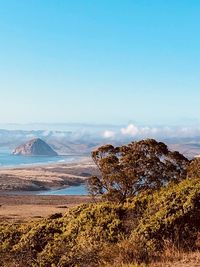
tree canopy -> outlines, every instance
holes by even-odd
[[[198,157],[193,159],[192,158],[190,165],[188,167],[187,174],[188,178],[200,178],[200,158]]]
[[[136,141],[124,146],[116,147],[112,145],[105,145],[92,152],[92,157],[100,172],[100,176],[93,176],[88,179],[88,186],[89,192],[94,196],[101,195],[108,200],[112,200],[122,202],[126,200],[126,198],[134,196],[143,191],[150,190],[154,190],[166,185],[170,182],[173,181],[177,182],[187,177],[187,169],[189,162],[189,160],[177,151],[173,152],[169,150],[166,144],[157,141],[153,139],[148,139],[146,140]]]

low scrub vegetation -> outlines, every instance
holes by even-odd
[[[127,199],[126,203],[111,203],[85,204],[71,210],[61,217],[60,214],[44,219],[39,222],[12,225],[6,224],[1,224],[0,236],[1,266],[106,266],[110,265],[116,266],[121,264],[148,263],[159,259],[170,241],[170,246],[185,251],[197,250],[199,248],[200,216],[200,179],[186,179],[178,184],[170,185],[153,194],[140,194],[132,199]]]
[[[130,266],[134,267],[145,266],[153,262],[157,262],[162,259],[163,255],[169,254],[169,250],[186,252],[197,251],[200,245],[200,179],[192,176],[192,169],[198,169],[195,160],[190,167],[190,173],[189,177],[182,179],[169,179],[168,183],[158,187],[154,190],[150,187],[140,191],[132,196],[124,198],[113,198],[117,201],[104,201],[93,204],[84,204],[70,210],[63,216],[59,213],[51,216],[38,222],[15,224],[2,223],[0,226],[0,266],[32,266],[51,267],[78,266],[82,267],[91,266]]]

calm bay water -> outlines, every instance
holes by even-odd
[[[85,185],[83,183],[82,185],[76,186],[71,186],[67,188],[63,189],[53,190],[46,191],[38,193],[38,195],[88,195],[87,189]]]
[[[70,156],[72,155],[60,156],[51,157],[45,156],[22,156],[12,155],[10,150],[5,148],[3,150],[1,147],[0,154],[0,168],[11,167],[21,167],[31,165],[38,165],[56,163],[68,163],[73,162],[80,159],[82,157],[78,156]]]

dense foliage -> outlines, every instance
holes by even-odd
[[[95,204],[85,204],[69,210],[64,216],[59,213],[54,214],[49,217],[38,222],[33,222],[17,224],[0,223],[0,266],[9,267],[17,266],[68,267],[122,266],[124,264],[130,264],[134,267],[141,263],[145,264],[159,258],[165,250],[166,244],[178,249],[186,251],[200,249],[200,159],[188,160],[181,154],[169,151],[165,144],[151,140],[144,140],[116,148],[110,145],[104,146],[93,152],[93,158],[101,173],[101,177],[92,177],[89,184],[91,192],[95,195],[103,194],[106,200],[116,200],[111,202],[99,202]]]
[[[173,183],[152,194],[151,191],[144,193],[143,192],[121,204],[107,202],[94,204],[85,204],[72,209],[63,216],[56,214],[39,222],[25,223],[13,225],[4,223],[0,227],[0,244],[1,266],[55,266],[103,266],[134,263],[147,262],[158,257],[164,249],[166,240],[170,240],[174,245],[185,250],[198,248],[198,234],[200,230],[200,182],[199,178],[193,179],[188,178],[177,184]]]
[[[100,146],[96,151],[92,152],[92,157],[98,168],[101,175],[91,177],[88,181],[88,185],[90,193],[95,196],[98,195],[102,195],[105,199],[117,201],[121,202],[125,201],[127,197],[132,197],[140,192],[148,190],[156,190],[172,181],[177,182],[185,178],[187,174],[186,170],[189,163],[188,159],[178,152],[171,152],[164,143],[151,139],[138,141],[119,147],[114,147],[111,145]]]

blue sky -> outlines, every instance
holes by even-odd
[[[66,122],[126,124],[132,122],[140,124],[195,124],[199,122],[200,114],[200,15],[200,2],[196,0],[183,0],[179,1],[169,0],[77,0],[1,0],[0,5],[0,123]]]

